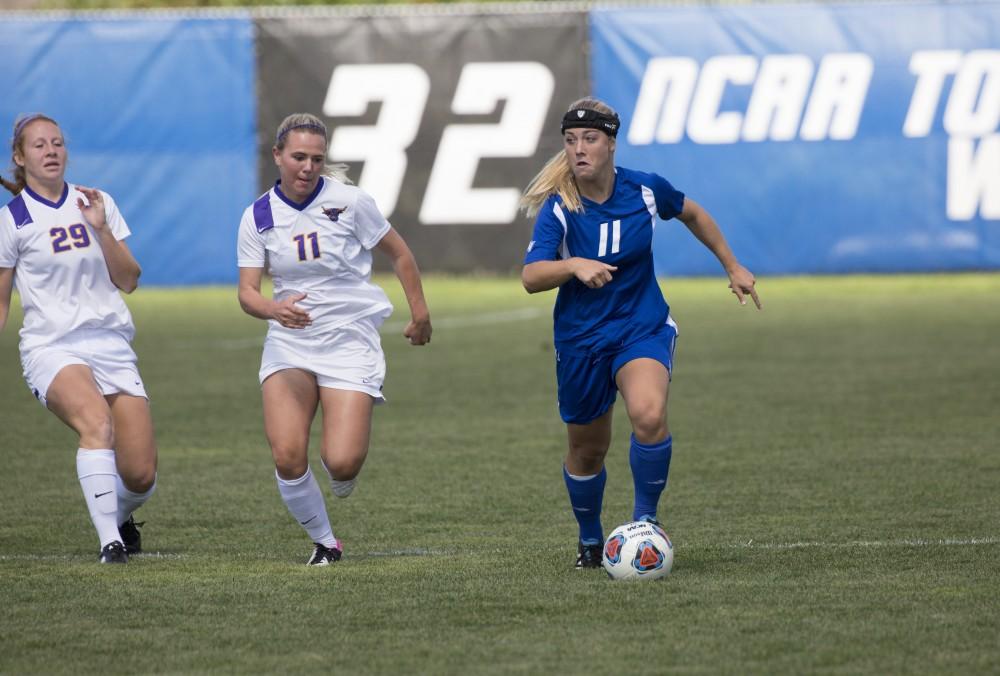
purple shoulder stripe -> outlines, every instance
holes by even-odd
[[[270,203],[270,190],[254,202],[253,208],[254,220],[258,233],[262,233],[274,227],[274,223]]]
[[[26,225],[32,223],[33,221],[24,201],[23,196],[18,194],[7,206],[10,211],[14,221],[16,229],[20,229]]]

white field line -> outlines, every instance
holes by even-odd
[[[411,549],[405,549],[386,551],[382,551],[360,552],[353,556],[349,549],[344,556],[351,558],[386,557],[443,556],[452,554],[444,551],[415,548]]]
[[[461,315],[436,319],[432,318],[432,325],[434,329],[451,329],[484,326],[536,319],[551,314],[551,309],[541,308],[519,308],[512,310],[471,315]],[[263,345],[263,336],[258,337],[231,339],[216,341],[215,346],[227,350],[243,349],[251,347],[259,347]],[[387,321],[381,328],[382,333],[397,333],[405,329],[408,321]],[[195,347],[202,344],[194,342],[185,342],[183,347]]]
[[[534,319],[551,314],[551,308],[520,308],[511,310],[471,315],[460,315],[436,319],[432,318],[432,327],[437,328],[462,328],[507,323]],[[389,331],[399,331],[405,328],[408,321],[387,321],[382,328]]]
[[[845,542],[823,541],[806,541],[782,543],[764,542],[756,542],[752,539],[744,543],[730,544],[729,548],[752,549],[785,550],[815,548],[897,548],[951,546],[984,546],[1000,544],[1000,538],[994,537],[977,538],[915,539],[885,540],[862,540]]]

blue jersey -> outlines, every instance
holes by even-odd
[[[683,209],[684,195],[659,175],[617,167],[613,194],[602,204],[582,197],[583,212],[569,212],[557,195],[550,196],[539,212],[524,263],[578,257],[596,260],[618,267],[609,283],[598,289],[591,289],[574,277],[560,286],[554,310],[554,336],[557,349],[567,352],[599,353],[617,350],[658,331],[668,319],[669,308],[658,286],[654,271],[652,251],[652,236],[657,216],[666,220],[676,217]]]

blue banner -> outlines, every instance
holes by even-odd
[[[741,260],[757,273],[769,274],[1000,269],[1000,2],[883,4],[672,7],[597,10],[591,13],[592,71],[595,95],[611,104],[623,118],[615,161],[620,165],[661,174],[716,217]],[[670,274],[717,274],[718,262],[676,221],[658,226],[654,244],[658,272]]]
[[[255,74],[253,28],[249,15],[236,14],[223,18],[122,15],[120,19],[50,20],[5,17],[0,23],[0,52],[5,56],[0,75],[0,122],[8,139],[15,117],[22,112],[44,112],[58,121],[66,137],[69,156],[68,181],[102,188],[114,197],[133,233],[127,241],[143,268],[142,284],[169,285],[234,282],[237,276],[234,253],[236,231],[242,211],[256,196],[257,180]]]

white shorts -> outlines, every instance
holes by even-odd
[[[24,377],[30,390],[41,403],[47,406],[47,393],[53,381],[61,370],[69,365],[80,364],[89,367],[102,394],[106,395],[121,393],[149,399],[137,367],[137,357],[126,338],[118,332],[99,329],[80,329],[44,346],[35,348],[21,355]]]
[[[384,354],[381,348],[380,337],[377,326],[371,318],[362,318],[350,324],[339,327],[325,334],[316,336],[288,337],[283,334],[276,336],[269,333],[265,340],[259,377],[261,385],[271,375],[281,370],[293,368],[303,370],[314,374],[320,387],[363,392],[373,397],[378,404],[384,401],[382,390],[386,369]]]

